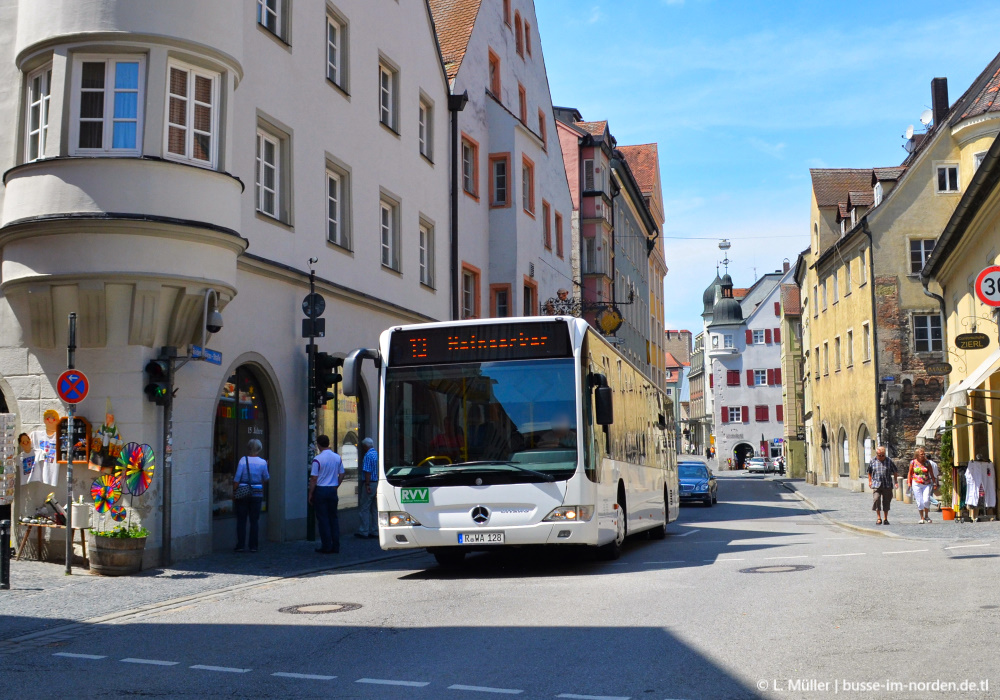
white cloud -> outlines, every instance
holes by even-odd
[[[786,146],[784,142],[773,144],[756,137],[750,137],[747,142],[756,150],[777,159],[783,159]]]
[[[599,5],[595,5],[591,8],[587,23],[590,24],[595,24],[602,21],[604,18],[604,16]]]

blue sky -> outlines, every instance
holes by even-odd
[[[931,78],[948,77],[951,102],[957,99],[1000,50],[1000,4],[965,0],[961,3],[861,1],[655,0],[536,0],[536,10],[553,103],[578,108],[586,120],[608,120],[619,145],[658,142],[666,212],[665,236],[684,239],[667,239],[666,328],[701,329],[701,293],[714,277],[719,238],[732,240],[730,271],[737,286],[749,286],[757,275],[780,268],[783,258],[793,261],[809,242],[810,167],[863,167],[897,165],[904,157],[902,134],[911,123],[920,131],[919,114],[930,105]]]

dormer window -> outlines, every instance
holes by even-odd
[[[857,209],[858,208],[854,207],[851,210],[851,227],[853,228],[856,224],[856,217]]]
[[[846,219],[842,219],[840,222],[840,227],[841,235],[844,235],[846,232]]]
[[[881,182],[876,182],[873,189],[874,201],[874,206],[878,206],[882,202],[883,196],[883,187]]]

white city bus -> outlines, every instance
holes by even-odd
[[[345,361],[343,390],[355,394],[362,359],[373,359],[380,368],[379,488],[377,497],[380,546],[385,549],[427,548],[443,565],[458,564],[469,550],[522,545],[589,545],[608,558],[618,558],[626,535],[646,531],[656,538],[664,537],[666,525],[679,515],[679,498],[671,401],[583,319],[566,316],[438,323],[396,327],[381,333],[379,349],[354,350]]]

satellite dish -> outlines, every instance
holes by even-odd
[[[914,141],[911,139],[905,142],[903,146],[908,153],[912,153],[915,147]]]
[[[914,132],[914,127],[915,126],[912,125],[908,126],[905,132],[904,137],[906,140],[912,139]]]
[[[933,118],[933,111],[930,109],[925,109],[922,113],[920,117],[920,121],[924,126],[928,126],[931,122]]]

